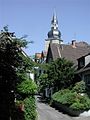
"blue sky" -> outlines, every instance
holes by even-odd
[[[40,52],[45,49],[44,48],[45,39],[47,39],[47,34],[50,29],[51,21],[54,9],[56,10],[58,20],[59,28],[60,32],[61,30],[62,38],[65,44],[71,42],[74,37],[77,41],[85,41],[89,43],[90,45],[90,0],[0,0],[0,30],[6,25],[10,26],[9,27],[9,30],[13,32],[14,31],[18,37],[20,37],[26,34],[27,35],[28,35],[27,39],[28,41],[33,40],[34,42],[33,44],[29,44],[27,49],[25,50],[28,55],[32,55],[36,53],[36,52]]]

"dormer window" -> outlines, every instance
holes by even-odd
[[[85,66],[85,58],[83,57],[79,59],[78,60],[78,67],[79,69]]]
[[[80,63],[80,67],[83,67],[84,65],[84,60],[81,60]]]

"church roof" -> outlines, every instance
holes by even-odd
[[[49,49],[51,49],[52,59],[55,60],[58,58],[62,57],[63,58],[67,58],[65,59],[69,60],[73,62],[76,67],[78,63],[77,60],[77,59],[89,53],[90,53],[90,46],[87,44],[83,43],[79,42],[81,43],[76,43],[76,47],[75,48],[71,45],[67,45],[63,44],[62,45],[53,43],[54,44],[50,44]],[[48,53],[47,56],[48,58]],[[48,51],[49,53],[49,50]]]

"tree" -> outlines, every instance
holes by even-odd
[[[9,120],[11,115],[12,105],[14,108],[14,97],[16,96],[14,96],[17,83],[19,82],[21,77],[20,76],[19,77],[20,73],[25,73],[26,70],[27,72],[27,70],[32,68],[32,62],[28,56],[26,56],[26,55],[22,49],[22,48],[27,46],[28,42],[24,39],[26,38],[17,38],[14,34],[14,33],[9,32],[7,26],[3,28],[5,29],[1,31],[0,36],[0,99],[1,97],[0,102],[0,109],[1,107],[0,115],[0,119],[2,119]]]
[[[49,85],[52,86],[53,86],[57,89],[59,90],[60,89],[69,87],[73,82],[74,74],[75,70],[73,66],[73,63],[72,62],[67,60],[64,58],[58,58],[58,59],[50,63],[49,67],[47,72],[48,76]]]
[[[45,73],[43,73],[43,75],[42,73],[38,79],[39,87],[38,86],[39,92],[42,92],[47,86],[48,88],[49,83],[48,85],[48,75]]]

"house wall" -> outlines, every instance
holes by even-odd
[[[85,57],[85,66],[90,63],[90,55],[89,55]]]
[[[34,73],[30,73],[30,77],[34,82]]]

